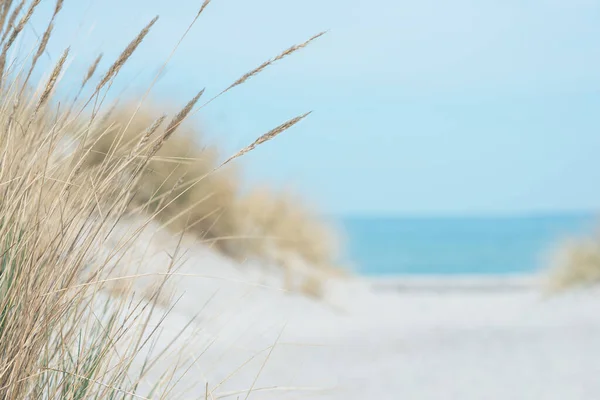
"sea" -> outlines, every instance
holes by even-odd
[[[345,235],[345,249],[350,267],[360,274],[371,277],[412,275],[515,275],[535,273],[547,267],[555,249],[567,240],[596,233],[600,220],[597,214],[588,213],[511,216],[444,217],[353,216],[346,216],[340,221]]]

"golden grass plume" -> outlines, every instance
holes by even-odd
[[[596,235],[586,238],[572,239],[564,243],[556,249],[553,255],[551,268],[548,274],[546,282],[546,289],[551,292],[558,292],[577,287],[582,287],[600,284],[600,237]]]

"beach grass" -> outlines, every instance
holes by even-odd
[[[255,257],[265,260],[268,246],[275,249],[270,252],[300,258],[319,269],[336,269],[320,222],[274,191],[261,198],[240,193],[239,182],[232,161],[292,127],[307,115],[302,114],[279,125],[224,161],[214,148],[203,149],[193,128],[186,125],[187,117],[268,67],[305,46],[317,36],[287,50],[239,78],[216,96],[203,101],[202,90],[172,117],[139,103],[107,110],[103,100],[110,85],[159,19],[152,18],[105,71],[99,68],[100,57],[91,62],[74,99],[57,99],[55,94],[62,79],[71,53],[67,47],[39,83],[31,80],[39,60],[52,36],[53,25],[64,4],[59,0],[35,51],[20,62],[9,56],[15,42],[40,4],[39,0],[0,3],[0,72],[0,265],[0,399],[141,399],[136,390],[162,356],[151,354],[151,337],[156,329],[148,322],[166,311],[157,306],[162,285],[143,298],[128,295],[112,296],[105,278],[136,239],[139,229],[116,246],[107,239],[126,216],[135,215],[148,223],[156,219],[173,232],[191,232],[226,255],[240,259]],[[167,369],[163,377],[150,384],[152,398],[169,398],[172,373]],[[318,294],[313,276],[304,282],[304,291]],[[132,362],[142,356],[143,367],[131,373]],[[257,227],[256,238],[248,238],[248,229]],[[194,22],[209,3],[202,4]],[[265,222],[274,218],[278,224]]]
[[[136,190],[128,209],[150,216],[176,235],[186,232],[195,236],[199,242],[239,262],[253,261],[280,267],[289,276],[287,288],[317,296],[319,283],[328,277],[341,273],[342,269],[339,265],[341,246],[336,230],[301,198],[288,192],[275,190],[266,185],[243,190],[242,173],[232,161],[299,122],[305,115],[292,119],[271,130],[230,158],[223,160],[218,147],[204,143],[202,134],[192,124],[179,122],[177,115],[170,123],[157,106],[137,110],[135,117],[131,118],[136,105],[127,105],[109,110],[90,131],[90,143],[84,165],[88,168],[106,168],[106,166],[144,146],[160,146],[137,178]],[[155,133],[161,129],[170,132],[172,126],[177,126],[177,131],[170,134],[167,141]]]
[[[552,258],[552,263],[546,281],[546,287],[549,292],[560,292],[572,288],[590,286],[600,283],[600,247],[597,235],[583,238],[571,239],[562,244],[556,249]]]

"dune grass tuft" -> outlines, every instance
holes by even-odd
[[[553,258],[553,264],[547,280],[547,289],[552,292],[557,292],[576,287],[582,287],[600,284],[600,241],[598,237],[583,238],[575,240],[573,239],[565,243],[557,249]]]
[[[21,64],[6,69],[7,52],[26,26],[41,1],[4,1],[0,10],[0,22],[4,29],[0,43],[0,286],[0,399],[139,399],[138,389],[158,359],[147,350],[153,332],[146,329],[156,314],[161,285],[143,299],[132,296],[112,296],[103,278],[117,264],[138,232],[117,248],[107,240],[126,214],[139,213],[145,221],[155,218],[174,231],[192,231],[224,253],[237,257],[264,256],[268,247],[284,250],[316,264],[330,257],[327,249],[317,246],[314,240],[318,225],[284,207],[288,228],[273,227],[260,219],[261,207],[239,192],[239,182],[233,165],[225,165],[214,148],[204,149],[196,144],[196,132],[184,124],[201,95],[196,97],[164,127],[167,118],[162,112],[138,111],[139,107],[124,107],[103,111],[102,100],[96,101],[90,110],[91,99],[117,75],[157,21],[152,19],[130,43],[94,86],[87,102],[79,104],[78,97],[95,75],[101,56],[92,63],[75,98],[59,103],[54,97],[69,56],[68,49],[63,52],[45,81],[37,86],[29,81],[32,70],[51,37],[54,18],[63,7],[62,0],[56,2],[55,11],[35,53]],[[156,398],[166,398],[171,389],[168,370],[151,387],[150,393]],[[291,126],[296,119],[270,132],[227,161],[232,160]],[[263,239],[251,245],[240,239],[246,229],[256,227]],[[141,356],[145,357],[142,370],[132,370],[133,361]],[[267,236],[281,236],[264,241]]]
[[[337,265],[340,252],[340,244],[335,230],[297,197],[263,187],[246,192],[242,190],[240,174],[232,161],[271,139],[300,121],[309,114],[304,114],[288,121],[264,134],[251,144],[223,161],[217,148],[203,143],[203,136],[192,124],[181,124],[180,117],[188,111],[197,100],[198,95],[162,129],[165,118],[154,107],[136,112],[135,118],[130,118],[134,105],[118,107],[93,127],[90,146],[86,162],[90,169],[108,163],[110,158],[119,159],[148,145],[153,155],[140,175],[131,209],[145,212],[162,223],[165,227],[178,234],[184,231],[194,234],[198,240],[228,256],[240,261],[251,260],[282,267],[287,275],[299,275],[296,279],[313,283],[288,285],[297,290],[315,295],[320,292],[318,282],[340,271]],[[174,126],[179,128],[176,133],[172,132]]]
[[[12,74],[2,70],[0,100],[0,399],[83,399],[134,398],[137,386],[148,371],[130,374],[130,367],[145,345],[142,338],[148,335],[136,327],[153,316],[145,300],[126,300],[106,297],[105,284],[99,279],[119,259],[118,250],[106,247],[106,239],[120,219],[135,189],[135,176],[128,172],[127,160],[118,160],[109,166],[112,170],[73,169],[85,154],[64,152],[64,144],[86,135],[94,122],[83,117],[77,120],[67,118],[71,110],[62,110],[52,98],[68,56],[66,49],[38,90],[24,89],[37,60],[37,52],[30,61],[31,66],[18,66]],[[33,1],[17,26],[8,25],[3,46],[10,47],[39,2]],[[18,5],[10,20],[16,20],[24,2]],[[109,248],[106,254],[98,256],[98,248]],[[54,15],[60,11],[63,2],[58,0]],[[48,34],[38,48],[44,47],[49,38]],[[132,156],[142,156],[140,150]]]

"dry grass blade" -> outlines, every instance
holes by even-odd
[[[163,64],[159,69],[155,77],[152,82],[148,87],[147,91],[142,97],[135,111],[129,120],[124,129],[124,133],[127,131],[135,116],[139,111],[144,101],[164,71],[165,68],[173,56],[180,45],[192,28],[211,0],[205,0],[198,12],[186,29],[182,36],[180,38]]]
[[[196,16],[196,18],[202,14],[202,13],[209,4],[212,1],[210,0],[205,0],[203,3]]]
[[[149,142],[150,138],[162,124],[166,118],[165,114],[154,121],[152,125],[148,127],[142,136],[139,141],[133,149],[131,153],[131,157],[137,155],[146,145]]]
[[[112,65],[98,84],[96,88],[96,93],[118,73],[120,69],[126,62],[143,40],[146,36],[153,25],[155,24],[159,17],[157,16],[152,19],[128,45]]]
[[[57,0],[55,7],[54,13],[54,17],[55,16],[59,13],[62,8],[64,1],[65,0]]]
[[[52,32],[54,27],[54,21],[56,17],[62,8],[63,0],[57,0],[54,12],[48,25],[43,35],[33,60],[31,70],[34,68],[36,63],[39,58],[44,52],[46,48]]]
[[[8,35],[12,30],[14,26],[16,19],[25,5],[25,0],[21,0],[21,1],[15,8],[11,14],[7,25],[2,37],[2,42],[3,44],[5,40]]]
[[[88,69],[86,74],[81,84],[81,88],[83,88],[92,77],[94,74],[103,56],[103,53],[100,53],[93,62]]]
[[[163,135],[160,140],[156,142],[149,154],[150,157],[156,154],[157,151],[163,146],[164,142],[168,140],[176,130],[179,126],[185,119],[204,92],[203,88],[196,96],[189,101],[186,105],[171,121],[165,130]]]
[[[5,45],[3,52],[6,52],[12,45],[17,37],[23,29],[30,19],[33,14],[35,9],[39,4],[42,0],[34,0],[31,4],[26,14],[21,19],[15,28],[14,28]]]
[[[35,111],[37,112],[47,101],[54,88],[69,53],[70,48],[66,48],[61,57],[55,66],[46,84],[42,93],[39,98]]]
[[[282,327],[274,343],[270,349],[256,376],[247,392],[245,397],[244,400],[247,400],[252,392],[255,386],[257,381],[261,374],[273,351],[279,342],[287,324]]]
[[[48,26],[43,35],[35,55],[34,56],[34,61],[31,63],[33,64],[32,68],[41,55],[43,54],[47,46],[47,44],[49,40],[54,27],[53,23],[51,22]]]
[[[48,25],[42,36],[41,40],[35,55],[34,56],[30,70],[28,75],[25,81],[26,84],[34,68],[39,58],[44,52],[46,48],[54,27],[54,21],[56,17],[62,8],[63,0],[57,0],[54,12]]]
[[[272,64],[305,47],[318,38],[324,35],[328,31],[324,31],[315,35],[306,41],[300,44],[292,46],[281,53],[277,56],[263,63],[254,69],[245,74],[233,83],[203,104],[200,108],[194,111],[195,114],[198,110],[206,106],[230,90],[244,83],[252,77],[257,75]]]
[[[270,65],[303,48],[310,44],[311,42],[324,35],[326,31],[320,33],[315,35],[306,41],[300,44],[292,46],[281,53],[277,56],[265,62],[256,68],[249,72],[245,74],[233,83],[222,92],[224,93],[228,91],[237,86],[242,84],[250,78],[258,74]]]
[[[102,386],[111,389],[115,393],[119,393],[131,397],[143,400],[150,400],[149,398],[137,395],[132,392],[125,391],[116,387],[111,386],[99,381],[93,380],[81,375],[72,373],[73,372],[50,368],[45,368],[55,372],[59,372],[63,374],[70,375],[80,379],[88,381],[96,385]]]
[[[20,12],[25,2],[26,1],[22,0],[22,1],[13,12],[11,16],[11,21],[9,21],[9,26],[5,32],[2,41],[5,44],[0,55],[0,73],[4,74],[4,69],[5,69],[7,53],[9,49],[32,15],[35,8],[40,0],[35,0],[31,5],[26,14],[19,22],[17,26],[13,27],[14,21]],[[5,41],[7,35],[9,38]],[[9,31],[11,36],[8,36]]]
[[[253,143],[237,152],[237,153],[227,159],[221,164],[219,168],[238,158],[251,151],[258,146],[274,138],[283,132],[296,124],[311,114],[311,112],[307,112],[288,121],[284,123],[264,134],[254,141]]]
[[[3,32],[6,20],[7,17],[12,6],[13,0],[6,0],[2,2],[2,4],[0,12],[0,32]]]
[[[58,0],[55,6],[55,10],[46,29],[43,34],[36,52],[33,57],[30,67],[22,85],[19,95],[18,95],[14,104],[13,110],[9,119],[8,126],[11,126],[14,119],[14,115],[17,111],[20,105],[24,90],[26,89],[29,83],[29,80],[35,68],[40,57],[45,51],[54,27],[54,21],[58,13],[62,8],[63,0]]]
[[[266,387],[254,388],[251,393],[264,392],[293,392],[300,393],[298,392],[319,393],[323,393],[330,392],[336,388],[307,387],[297,387],[289,386],[291,387],[275,386],[268,386]],[[213,400],[218,400],[222,399],[229,398],[236,396],[236,400],[240,400],[239,395],[243,394],[247,392],[246,390],[235,390],[227,392],[217,393],[213,396]]]
[[[174,132],[179,125],[180,125],[190,112],[191,110],[203,94],[206,89],[202,89],[196,96],[189,101],[186,105],[171,121],[167,127],[165,131],[164,140],[167,140]]]

